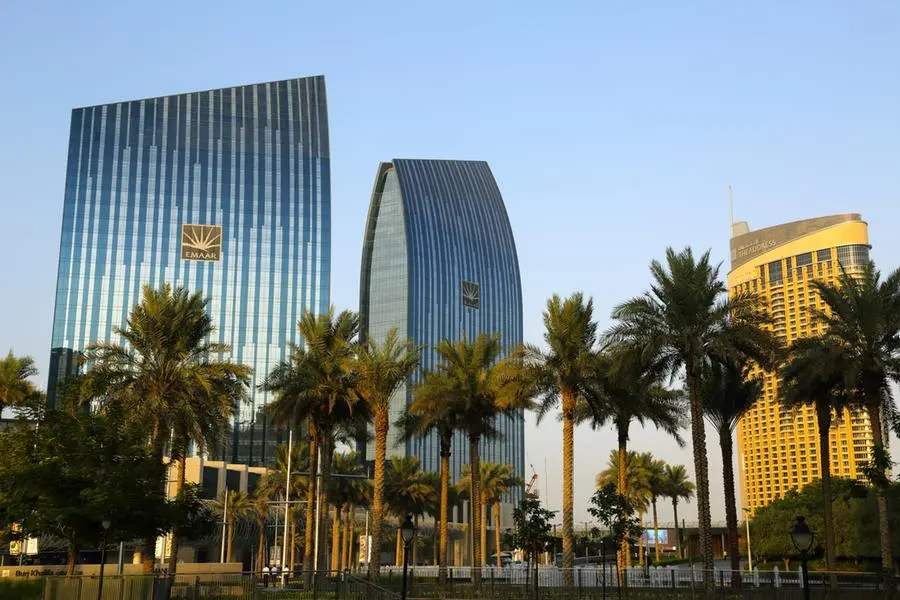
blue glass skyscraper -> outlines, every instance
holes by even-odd
[[[411,339],[423,347],[422,368],[433,369],[438,359],[433,347],[443,339],[475,338],[480,332],[500,333],[502,342],[508,349],[522,342],[522,294],[516,247],[503,200],[487,162],[472,161],[426,160],[396,160],[380,165],[371,199],[362,255],[360,309],[363,335],[380,342],[392,327],[397,327],[401,339]],[[500,417],[498,427],[502,434],[499,439],[482,441],[482,460],[513,465],[517,476],[524,477],[524,416]],[[388,454],[419,456],[424,470],[439,471],[439,445],[436,436],[401,444],[393,428],[388,439]],[[454,437],[451,461],[452,478],[458,478],[469,459],[467,439],[460,432]],[[401,414],[412,400],[411,388],[418,375],[396,392],[391,401],[391,423]],[[374,451],[370,442],[366,455],[371,457]]]
[[[255,369],[250,401],[239,409],[229,441],[217,454],[233,462],[261,463],[270,459],[275,435],[261,410],[269,396],[255,388],[272,366],[287,356],[290,343],[299,343],[296,324],[304,310],[323,312],[329,305],[330,236],[330,170],[328,126],[324,77],[318,76],[80,108],[72,112],[48,390],[52,404],[57,382],[74,371],[76,355],[90,343],[120,339],[111,332],[122,326],[145,284],[157,286],[165,282],[204,292],[216,327],[214,340],[232,346],[231,358]]]

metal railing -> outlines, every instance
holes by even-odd
[[[437,567],[414,567],[409,570],[408,599],[448,598],[458,599],[479,597],[500,600],[527,598],[540,600],[701,599],[712,598],[751,600],[761,599],[792,600],[805,598],[805,592],[799,571],[748,571],[740,573],[723,570],[705,571],[686,565],[627,569],[620,580],[614,565],[589,565],[568,571],[544,565],[535,571],[519,567],[484,567],[481,571],[481,582],[477,589],[472,579],[472,569],[468,567],[450,567],[445,585],[439,585]],[[398,600],[403,578],[397,569],[385,567],[377,583],[369,582],[363,572],[316,572],[308,586],[302,573],[266,578],[256,573],[233,573],[133,576],[104,576],[102,594],[98,599],[99,578],[95,576],[44,577],[40,600],[249,600]],[[840,572],[835,573],[813,572],[809,575],[809,595],[811,599],[876,600],[891,597],[886,593],[893,591],[893,598],[900,599],[899,590],[884,590],[881,574]]]

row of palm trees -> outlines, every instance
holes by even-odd
[[[625,469],[623,474],[620,469],[621,461],[619,450],[612,450],[606,468],[596,475],[596,483],[598,488],[611,484],[622,490],[621,483],[624,477],[624,492],[620,491],[637,511],[641,524],[647,511],[651,510],[654,533],[658,531],[657,502],[662,499],[671,499],[674,514],[676,550],[680,557],[684,557],[678,515],[678,505],[681,500],[688,501],[694,495],[695,487],[688,477],[687,470],[684,465],[671,465],[647,452],[627,451],[624,462]],[[659,537],[654,535],[654,560],[660,561]],[[631,552],[626,546],[625,558],[626,566],[630,566]],[[643,544],[640,545],[640,557],[643,564]]]
[[[706,570],[712,572],[708,468],[704,419],[716,423],[727,470],[731,464],[731,433],[742,409],[730,406],[721,419],[711,407],[715,399],[731,402],[735,385],[742,385],[750,406],[758,394],[750,374],[780,369],[795,402],[857,406],[871,415],[876,460],[870,473],[878,495],[885,571],[891,564],[884,472],[888,464],[882,422],[896,417],[888,385],[900,377],[900,275],[896,272],[882,282],[872,264],[860,273],[842,275],[837,285],[813,283],[827,310],[812,316],[828,326],[823,337],[780,349],[757,297],[743,293],[726,299],[726,288],[707,252],[697,258],[689,248],[679,252],[668,248],[664,262],[652,261],[649,291],[615,307],[609,329],[600,333],[591,301],[579,293],[549,299],[544,314],[544,347],[504,348],[498,336],[483,334],[472,340],[443,340],[435,349],[439,360],[434,370],[419,375],[404,423],[390,424],[388,411],[393,393],[419,371],[419,347],[393,332],[381,340],[360,339],[358,316],[350,312],[304,315],[298,326],[304,343],[265,377],[262,387],[276,396],[270,407],[275,423],[306,434],[310,457],[304,565],[310,577],[313,519],[317,496],[329,488],[336,439],[355,437],[371,424],[374,428],[373,545],[378,549],[385,509],[385,473],[388,429],[400,425],[404,436],[436,435],[440,443],[440,574],[445,574],[450,459],[454,431],[462,431],[469,441],[470,494],[473,531],[482,526],[480,440],[497,435],[496,418],[530,408],[542,419],[559,407],[563,426],[563,565],[569,578],[574,567],[573,480],[575,426],[583,421],[597,427],[610,423],[617,431],[620,466],[625,459],[631,422],[651,423],[678,438],[683,421],[689,421],[697,490],[700,544]],[[164,285],[159,291],[148,288],[119,334],[127,344],[98,344],[87,349],[89,398],[103,406],[120,405],[139,422],[146,424],[151,446],[161,459],[165,450],[182,465],[177,478],[183,482],[184,458],[191,443],[201,451],[219,439],[248,386],[250,369],[226,360],[227,346],[208,342],[213,330],[202,296]],[[473,566],[481,565],[481,540],[475,536]],[[377,578],[380,560],[375,551],[369,573]],[[733,474],[726,473],[726,495],[733,496]],[[729,528],[737,522],[733,506],[728,509]],[[148,536],[146,559],[152,561],[152,541]],[[324,539],[325,519],[320,520],[319,539]],[[682,381],[682,390],[671,389],[672,381]]]

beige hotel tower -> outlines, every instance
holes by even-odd
[[[823,309],[823,304],[810,284],[814,280],[834,282],[840,273],[840,264],[849,272],[863,267],[869,260],[868,227],[859,214],[845,214],[803,220],[752,231],[745,221],[733,224],[730,243],[731,269],[728,275],[728,286],[731,293],[743,291],[755,293],[769,312],[774,333],[783,344],[788,345],[799,337],[821,334],[821,327],[810,318],[812,309]],[[763,396],[739,422],[737,427],[738,461],[742,506],[753,512],[792,489],[798,489],[819,477],[817,425],[814,410],[809,406],[792,412],[783,410],[779,404],[777,379],[774,373],[765,373]],[[864,412],[845,413],[833,424],[830,438],[832,476],[862,479],[862,467],[871,458],[872,436],[869,418]]]

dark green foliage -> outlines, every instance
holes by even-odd
[[[634,507],[627,497],[618,493],[614,484],[608,483],[596,491],[591,498],[591,505],[587,509],[590,514],[601,523],[608,532],[606,539],[610,540],[613,547],[618,547],[624,542],[631,544],[635,543],[642,533],[642,529]]]
[[[16,521],[28,535],[43,534],[66,539],[71,552],[97,543],[102,535],[101,521],[105,518],[111,519],[110,541],[161,532],[172,518],[159,483],[163,466],[152,455],[141,432],[127,426],[113,416],[73,410],[44,411],[36,425],[24,421],[0,435],[0,479],[4,484],[0,490],[0,517],[4,518],[3,529]]]
[[[552,542],[553,538],[550,533],[552,527],[549,521],[555,517],[556,512],[542,508],[539,499],[527,494],[519,506],[514,509],[513,515],[515,526],[512,543],[514,547],[521,549],[530,557],[535,557],[546,549],[547,545]]]
[[[752,553],[762,560],[776,560],[794,558],[798,553],[792,544],[788,533],[797,516],[804,516],[816,536],[814,552],[821,555],[824,550],[821,482],[817,481],[805,486],[801,491],[791,491],[783,498],[775,501],[758,511],[751,522]],[[878,520],[878,509],[873,489],[855,481],[843,479],[832,479],[832,485],[836,554],[839,560],[852,561],[867,559],[877,559],[880,555]],[[900,549],[900,512],[892,515],[893,545],[895,551]],[[900,501],[900,484],[893,484],[889,491],[889,498],[892,505]]]

